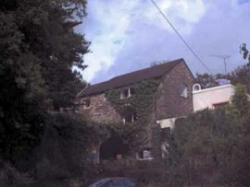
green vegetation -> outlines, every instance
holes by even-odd
[[[146,80],[129,87],[133,89],[135,94],[128,98],[120,99],[120,95],[123,89],[117,89],[111,90],[106,93],[106,98],[111,102],[115,109],[119,112],[121,116],[125,116],[132,112],[136,119],[133,124],[129,123],[124,126],[120,124],[111,125],[114,131],[120,135],[130,147],[131,152],[140,150],[146,146],[148,142],[148,129],[152,127],[145,124],[150,124],[150,120],[152,116],[152,112],[154,105],[154,97],[160,81],[156,79],[152,80]]]
[[[0,181],[4,181],[1,177],[5,176],[2,168],[11,168],[13,167],[22,172],[28,172],[30,177],[34,180],[41,180],[44,182],[58,178],[64,179],[70,177],[82,174],[85,159],[84,154],[90,141],[93,140],[93,136],[100,136],[98,126],[92,127],[85,121],[75,116],[63,114],[58,114],[59,109],[63,107],[71,107],[76,95],[85,85],[78,73],[72,71],[73,66],[84,70],[85,66],[82,59],[83,55],[88,52],[88,43],[83,36],[74,31],[75,27],[81,23],[81,19],[85,16],[85,12],[86,0],[0,0],[0,36],[0,162],[5,164],[10,163],[11,167],[4,167],[0,166]],[[7,170],[6,176],[10,176]],[[43,186],[50,186],[48,183]],[[4,184],[0,184],[4,186],[9,186]]]
[[[250,70],[248,66],[246,65],[239,67],[228,75],[228,77],[232,82],[234,85],[238,84],[242,84],[246,86],[248,94],[249,92],[250,94]]]
[[[249,116],[250,106],[246,93],[246,88],[241,85],[237,85],[235,95],[232,100],[232,104],[228,105],[227,107],[211,111],[209,110],[202,111],[191,115],[184,119],[178,120],[176,123],[176,127],[171,136],[170,141],[170,154],[167,162],[167,166],[170,171],[170,182],[176,186],[193,185],[223,184],[233,186],[250,186],[249,177],[250,169],[248,159],[250,155],[249,146],[249,140],[250,130],[249,126],[250,114]]]
[[[244,59],[248,61],[248,65],[247,63],[248,67],[250,64],[250,59],[249,50],[247,49],[247,45],[248,44],[244,43],[240,46],[240,48],[243,58]]]
[[[217,76],[214,76],[206,73],[204,74],[196,74],[195,82],[200,84],[202,89],[208,88],[212,87],[217,86],[217,81],[216,83]]]
[[[136,120],[134,124],[120,125],[113,125],[108,128],[88,122],[72,114],[59,113],[60,108],[71,107],[76,95],[85,85],[79,73],[71,71],[74,66],[84,71],[83,55],[87,53],[89,44],[83,36],[74,31],[75,27],[80,24],[85,15],[86,0],[0,0],[0,7],[0,159],[0,186],[22,185],[28,182],[36,182],[34,186],[52,186],[50,182],[56,179],[61,182],[68,179],[80,178],[83,183],[86,172],[86,152],[90,145],[106,138],[112,130],[121,136],[125,142],[130,145],[131,151],[143,148],[148,142],[148,131],[153,127],[144,125],[150,123],[151,115],[154,105],[154,94],[159,85],[159,80],[146,80],[133,86],[135,94],[131,98],[120,99],[120,89],[111,90],[105,94],[107,98],[122,116],[126,116],[131,111],[136,114]],[[170,152],[166,164],[169,175],[169,186],[199,185],[216,184],[225,184],[233,186],[250,186],[250,166],[249,162],[250,152],[250,107],[246,92],[250,90],[250,70],[246,65],[223,77],[229,78],[234,83],[243,83],[246,87],[238,85],[231,105],[225,108],[212,111],[207,110],[191,115],[184,119],[177,121],[176,128],[169,140],[170,146]],[[208,75],[201,75],[196,79],[205,87],[215,86],[215,78]],[[30,175],[23,175],[26,171]]]

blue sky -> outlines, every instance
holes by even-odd
[[[188,50],[158,13],[149,0],[89,0],[87,9],[88,15],[85,21],[77,30],[84,34],[88,40],[92,42],[90,47],[91,53],[85,55],[84,60],[88,67],[83,73],[84,79],[92,83],[100,82],[121,74],[147,67],[154,62],[167,61],[179,58],[184,58],[189,66],[193,73],[199,72],[203,73],[207,71]],[[250,14],[250,0],[155,0],[187,41],[199,55],[213,73],[219,73],[224,71],[223,61],[210,55],[230,55],[231,57],[228,62],[228,68],[231,70],[244,63],[239,53],[239,45],[243,42],[248,43],[250,49],[250,26],[249,22]]]

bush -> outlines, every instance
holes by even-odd
[[[197,184],[195,185],[222,184],[237,186],[249,186],[250,182],[249,178],[250,168],[249,161],[250,151],[249,147],[250,143],[249,134],[250,136],[250,126],[249,103],[246,94],[246,89],[241,85],[237,85],[235,95],[232,100],[232,104],[227,106],[227,107],[215,110],[205,110],[191,115],[184,119],[177,120],[175,129],[169,142],[171,146],[169,157],[167,161],[167,165],[171,170],[170,181],[179,186]]]
[[[84,163],[85,159],[87,146],[88,142],[88,134],[91,128],[87,126],[85,122],[75,116],[72,116],[64,114],[54,114],[49,116],[46,125],[44,135],[43,135],[41,144],[37,148],[34,155],[36,164],[36,176],[38,179],[61,178],[68,178],[74,176],[79,176],[83,174]]]
[[[5,163],[2,161],[0,161],[0,186],[3,187],[10,187],[25,186],[31,183],[32,181],[32,179],[27,175],[23,174],[19,172],[14,168],[9,165],[11,164]]]

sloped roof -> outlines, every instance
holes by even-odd
[[[80,92],[79,96],[87,96],[99,94],[111,89],[123,87],[148,79],[161,77],[162,76],[171,71],[177,64],[186,62],[182,59],[178,59],[176,60],[165,63],[157,65],[147,68],[136,71],[126,74],[115,77],[107,81],[92,85],[86,88]]]

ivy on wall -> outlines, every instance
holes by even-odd
[[[105,93],[107,100],[112,104],[115,109],[122,117],[127,115],[128,112],[135,111],[137,120],[133,123],[128,123],[125,125],[118,124],[113,126],[115,129],[125,141],[129,144],[131,149],[135,149],[137,150],[143,148],[148,142],[148,130],[151,126],[150,125],[150,121],[154,108],[154,97],[160,82],[160,79],[148,79],[150,80],[145,80],[135,84],[125,87],[117,89],[110,90]],[[122,99],[120,97],[121,92],[127,88],[133,88],[135,93],[131,97]]]

